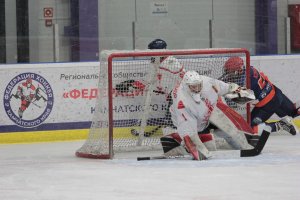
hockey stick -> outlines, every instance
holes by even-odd
[[[251,157],[259,155],[263,149],[269,137],[270,134],[271,133],[264,130],[259,138],[257,143],[255,147],[253,149],[245,150],[241,150],[240,152],[240,156],[243,157]]]
[[[137,161],[153,160],[168,159],[193,159],[193,157],[189,155],[177,156],[167,156],[161,155],[163,156],[157,156],[141,157],[137,157]]]
[[[261,135],[256,145],[253,149],[244,150],[240,150],[240,157],[253,157],[259,155],[263,149],[269,137],[270,133],[264,130]],[[192,159],[192,157],[188,155],[190,157],[184,156],[167,156],[161,155],[163,156],[157,156],[141,157],[137,157],[137,161],[153,160],[164,159],[169,159],[188,158]]]

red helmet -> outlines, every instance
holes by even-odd
[[[230,58],[225,62],[224,69],[226,73],[235,73],[241,70],[243,70],[244,63],[242,58],[238,57],[232,57]]]

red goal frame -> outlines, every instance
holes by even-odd
[[[113,103],[113,63],[114,59],[119,58],[126,58],[130,57],[134,58],[139,57],[148,57],[171,56],[182,56],[186,55],[209,54],[228,54],[241,53],[245,54],[246,60],[246,87],[249,88],[251,83],[250,82],[250,76],[249,78],[250,70],[250,54],[248,50],[244,48],[223,48],[217,49],[211,48],[213,49],[197,49],[175,50],[156,50],[148,51],[150,50],[127,51],[113,51],[109,54],[107,58],[108,84],[108,119],[109,147],[108,154],[94,155],[87,153],[76,152],[76,156],[81,157],[89,158],[106,159],[112,159],[114,154],[113,145]],[[250,123],[250,104],[246,104],[247,118],[247,122]]]

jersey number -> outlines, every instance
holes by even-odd
[[[259,84],[260,89],[263,89],[267,83],[266,79],[267,81],[268,79],[261,71],[260,76],[260,77],[258,81],[258,86]]]

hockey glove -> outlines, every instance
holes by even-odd
[[[229,83],[229,89],[228,93],[237,93],[242,89],[241,86],[240,86],[237,84],[233,83]]]
[[[232,100],[234,102],[239,104],[243,104],[248,103],[255,100],[256,99],[253,91],[249,89],[243,88],[239,89],[241,90],[232,93],[226,94],[225,97]]]

